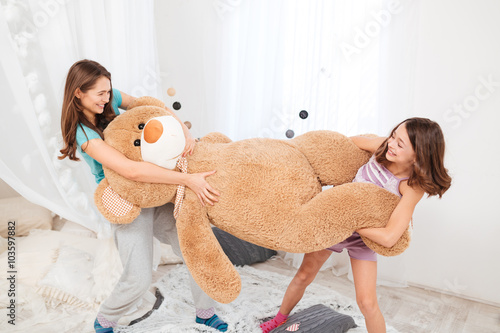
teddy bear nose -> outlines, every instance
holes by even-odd
[[[155,119],[151,119],[146,125],[143,130],[144,138],[146,142],[151,144],[156,142],[161,136],[163,132],[163,126],[161,122]]]

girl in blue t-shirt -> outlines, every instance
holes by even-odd
[[[216,171],[192,174],[182,173],[166,169],[150,163],[131,160],[104,141],[103,131],[112,120],[119,114],[118,107],[125,109],[134,101],[133,97],[112,88],[111,75],[105,68],[95,61],[83,60],[74,63],[67,74],[62,111],[61,125],[64,147],[61,151],[60,159],[67,158],[77,161],[76,152],[78,150],[90,167],[97,183],[104,179],[103,165],[129,179],[143,182],[185,185],[195,192],[203,205],[215,203],[219,194],[205,179]],[[117,246],[124,270],[121,277],[110,296],[102,303],[94,325],[96,333],[112,332],[120,318],[136,309],[140,300],[151,285],[153,234],[162,241],[170,244],[177,255],[182,257],[177,236],[172,203],[159,207],[142,209],[141,214],[131,224],[113,224],[112,229],[115,242]],[[196,309],[196,322],[213,327],[224,333],[227,329],[227,324],[218,318],[213,307],[214,303],[196,284],[190,277],[190,283]],[[182,125],[186,140],[183,156],[193,153],[195,142],[188,129],[174,114],[174,116]]]

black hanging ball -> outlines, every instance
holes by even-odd
[[[308,116],[308,112],[306,110],[302,110],[301,112],[300,110],[299,117],[302,119],[306,119]]]
[[[293,138],[295,134],[293,130],[289,129],[290,130],[287,130],[285,135],[286,135],[287,138]]]
[[[179,110],[181,107],[181,103],[177,102],[174,102],[173,105],[172,104],[174,110]]]

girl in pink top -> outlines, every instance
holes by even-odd
[[[384,228],[366,228],[357,230],[348,239],[325,250],[305,254],[302,264],[287,289],[279,311],[275,318],[260,325],[263,333],[267,333],[286,321],[289,314],[302,297],[307,287],[314,279],[323,264],[333,252],[341,252],[345,247],[349,252],[358,306],[365,317],[366,327],[369,333],[386,332],[385,321],[377,303],[376,286],[377,267],[376,254],[363,243],[360,234],[386,247],[392,247],[408,227],[415,207],[426,192],[430,196],[437,195],[441,197],[451,185],[451,178],[443,164],[445,148],[444,137],[440,127],[437,123],[425,118],[410,118],[397,125],[388,138],[378,137],[352,137],[353,142],[361,149],[374,153],[370,161],[359,169],[354,182],[371,182],[402,197]]]

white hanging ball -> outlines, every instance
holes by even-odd
[[[33,103],[34,107],[37,114],[40,114],[47,106],[47,100],[44,94],[39,94],[34,98]]]
[[[39,125],[41,130],[44,135],[44,136],[48,136],[52,134],[51,127],[51,117],[50,113],[46,110],[43,110],[38,116]]]
[[[22,58],[26,58],[28,54],[27,47],[28,49],[28,42],[27,38],[21,35],[22,34],[18,34],[14,36],[13,39],[15,41],[16,49],[16,53]]]
[[[8,2],[7,3],[4,8],[4,15],[6,19],[8,22],[15,21],[19,21],[21,16],[20,10],[14,3]]]
[[[59,180],[62,187],[66,192],[70,187],[71,187],[74,182],[72,175],[72,173],[70,169],[64,169],[63,171],[59,173]]]
[[[38,86],[38,82],[39,82],[37,73],[35,72],[29,72],[25,77],[26,84],[31,93],[34,93],[36,90]]]

